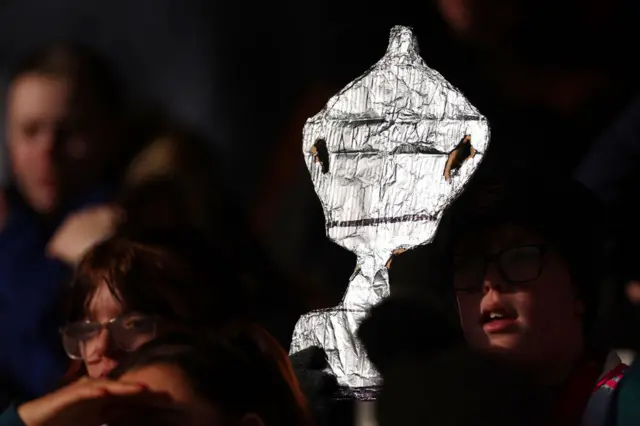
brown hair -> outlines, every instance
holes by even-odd
[[[123,306],[124,310],[134,310],[143,314],[156,315],[171,321],[190,326],[213,324],[233,314],[228,311],[236,305],[223,290],[227,288],[234,288],[234,283],[223,282],[218,285],[210,285],[207,281],[213,276],[205,268],[206,262],[216,261],[210,258],[213,254],[206,243],[197,241],[197,236],[191,234],[182,240],[159,237],[151,243],[147,243],[120,236],[113,237],[96,246],[87,253],[81,262],[69,289],[68,321],[77,321],[85,316],[87,305],[100,284],[105,283],[113,295]],[[221,273],[223,281],[228,281],[230,276]]]
[[[110,118],[114,118],[122,112],[122,93],[120,81],[107,62],[93,51],[83,45],[58,43],[44,47],[36,51],[21,62],[12,70],[11,77],[12,81],[26,74],[42,74],[66,79],[72,85],[72,102],[80,101],[84,104],[85,100],[91,99],[93,107],[98,108],[101,115]]]
[[[176,366],[186,375],[195,392],[217,406],[229,417],[238,418],[252,412],[261,417],[266,426],[307,426],[311,423],[307,405],[286,352],[268,332],[258,325],[246,322],[234,322],[210,334],[178,334],[163,336],[143,346],[122,363],[111,373],[111,377],[117,378],[129,371],[150,365],[167,364]]]

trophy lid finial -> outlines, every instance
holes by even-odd
[[[387,55],[419,55],[419,49],[417,41],[413,33],[411,28],[403,26],[395,26],[391,29],[389,43],[387,50]]]

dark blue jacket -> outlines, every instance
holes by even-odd
[[[25,426],[25,424],[20,417],[17,412],[17,405],[12,405],[0,415],[0,426]]]
[[[62,263],[46,256],[45,251],[48,241],[64,218],[45,225],[35,213],[12,191],[8,191],[9,214],[0,234],[0,340],[3,344],[0,350],[0,382],[10,383],[12,397],[30,398],[41,395],[57,387],[68,365],[62,350],[58,331],[61,324],[61,299],[64,282],[70,278],[71,271]],[[109,193],[107,189],[99,189],[92,192],[71,205],[66,215],[85,207],[106,201]]]

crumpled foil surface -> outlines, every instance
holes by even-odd
[[[303,151],[316,191],[324,210],[328,237],[357,255],[357,265],[340,306],[305,314],[297,323],[292,340],[291,354],[312,346],[320,346],[327,353],[329,369],[356,399],[368,399],[366,389],[374,389],[381,384],[380,376],[369,361],[355,333],[367,310],[390,294],[390,289],[386,265],[394,251],[428,243],[432,240],[444,209],[457,197],[479,164],[488,146],[490,133],[488,122],[466,98],[437,72],[428,67],[420,56],[416,39],[408,27],[396,26],[391,31],[389,46],[383,58],[331,99],[320,113],[307,120],[303,133]]]

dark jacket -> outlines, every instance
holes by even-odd
[[[57,386],[67,366],[67,361],[62,350],[59,333],[63,283],[70,278],[70,269],[60,262],[46,256],[46,245],[57,228],[68,214],[88,206],[106,201],[109,191],[105,189],[96,189],[72,204],[58,220],[45,224],[40,219],[20,198],[15,191],[7,190],[9,214],[0,235],[0,341],[4,342],[0,355],[0,381],[9,384],[5,391],[13,398],[18,397],[30,398],[44,394]]]
[[[623,378],[616,389],[616,397],[614,417],[611,425],[620,426],[640,425],[640,365],[636,360],[626,372]]]
[[[25,424],[19,416],[17,412],[17,405],[12,405],[0,415],[0,426],[26,426]]]

